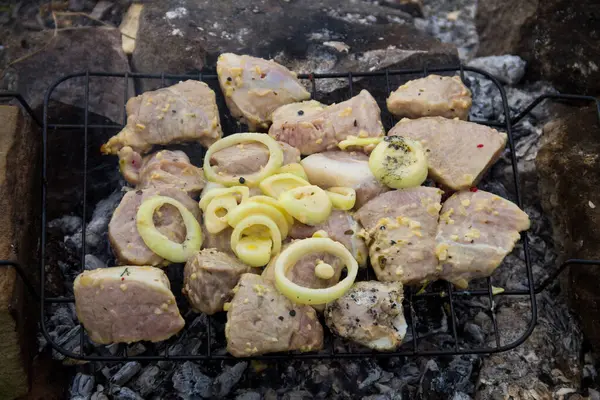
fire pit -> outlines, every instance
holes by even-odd
[[[164,342],[101,346],[93,344],[79,323],[63,325],[59,321],[74,317],[73,279],[79,272],[115,262],[105,239],[109,218],[122,196],[116,161],[106,158],[98,165],[93,165],[99,151],[98,142],[122,129],[123,125],[98,120],[89,113],[88,103],[91,84],[108,84],[122,78],[124,88],[122,108],[129,97],[133,80],[159,80],[164,87],[171,81],[198,79],[216,88],[217,76],[213,73],[186,75],[82,72],[64,77],[49,88],[44,105],[43,158],[44,188],[42,198],[42,251],[41,330],[46,340],[62,359],[111,362],[156,361],[230,360],[235,358],[225,352],[224,315],[210,316],[192,313],[181,293],[182,265],[173,265],[166,269],[187,325],[181,335]],[[535,294],[541,292],[568,264],[597,263],[597,261],[569,260],[543,282],[536,286],[533,277],[528,236],[524,233],[512,260],[498,269],[512,267],[525,287],[518,289],[494,288],[494,277],[472,282],[471,290],[457,290],[449,283],[437,282],[420,290],[406,289],[405,313],[409,329],[403,345],[396,351],[375,353],[357,347],[331,335],[327,336],[325,349],[319,352],[299,354],[293,353],[266,355],[249,358],[255,360],[314,359],[485,354],[500,352],[515,348],[525,341],[535,328],[537,313]],[[337,90],[334,101],[351,97],[356,87],[366,84],[379,87],[385,93],[414,77],[431,73],[453,74],[458,72],[467,86],[472,78],[488,80],[498,89],[501,101],[500,113],[489,119],[471,121],[505,130],[508,135],[508,146],[504,156],[511,164],[509,181],[513,183],[509,196],[500,190],[489,177],[483,179],[481,187],[513,201],[524,209],[522,192],[519,183],[518,161],[512,126],[529,114],[544,98],[591,99],[584,96],[548,95],[540,97],[515,117],[511,118],[506,94],[502,86],[494,77],[478,68],[456,67],[368,72],[298,75],[312,89],[312,97],[320,101],[318,87],[324,81],[334,79],[348,90]],[[67,80],[74,80],[84,93],[83,114],[56,122],[51,101],[53,93]],[[495,303],[501,298],[516,298],[527,308],[528,323],[518,335],[506,335],[496,313]],[[61,162],[51,159],[54,133],[60,130],[82,134],[82,148],[70,148],[66,151],[82,152],[80,158],[70,154]],[[491,320],[491,325],[485,334],[490,340],[472,340],[469,325],[482,308]],[[62,188],[55,184],[56,169],[67,169],[80,178],[79,187],[61,193]],[[62,290],[51,290],[57,277],[47,265],[58,262],[65,281]],[[223,114],[222,119],[225,132],[245,131],[245,127],[235,123],[231,115]],[[200,148],[190,146],[184,148],[195,163],[199,163],[204,153]],[[387,131],[397,122],[383,105],[382,115]],[[67,200],[65,194],[72,196],[66,203],[76,206],[75,215],[62,215],[74,210],[55,203]],[[227,112],[220,90],[216,89],[221,113]],[[379,103],[385,105],[385,97],[375,95]],[[57,231],[65,233],[64,242]]]

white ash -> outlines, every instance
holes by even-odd
[[[492,56],[476,58],[471,60],[467,63],[468,66],[481,69],[489,73],[505,84],[514,85],[519,83],[525,74],[526,61],[515,55],[504,55],[500,56]]]

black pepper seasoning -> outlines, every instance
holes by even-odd
[[[233,78],[229,77],[228,76],[227,81],[231,81],[230,82],[233,80],[231,79]]]
[[[296,113],[299,113],[297,114],[301,116],[304,115],[304,111],[302,110],[300,110]]]
[[[282,320],[283,322],[284,318],[283,316],[279,316],[278,318],[281,322]]]
[[[240,177],[239,179],[239,183],[242,184],[244,184],[246,180],[245,179],[244,177]]]
[[[295,310],[291,310],[290,309],[289,314],[291,317],[295,317],[296,316],[296,312]]]

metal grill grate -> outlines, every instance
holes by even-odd
[[[535,294],[545,289],[557,275],[570,264],[600,265],[599,260],[568,260],[538,286],[534,284],[527,236],[523,233],[522,240],[527,289],[521,290],[508,290],[499,294],[493,294],[492,279],[488,278],[474,290],[455,290],[452,285],[439,282],[425,292],[406,287],[405,315],[410,325],[407,341],[395,352],[375,352],[360,350],[338,350],[330,334],[326,341],[330,345],[320,352],[298,354],[290,353],[259,356],[248,358],[259,360],[290,359],[313,359],[404,356],[438,356],[445,355],[495,353],[515,348],[525,341],[535,327],[537,316]],[[211,347],[211,319],[216,317],[208,317],[206,336],[209,343],[205,348],[193,354],[171,354],[171,348],[177,341],[169,341],[160,352],[152,350],[158,346],[149,345],[145,353],[138,355],[127,355],[127,346],[121,345],[124,355],[104,356],[86,351],[88,340],[81,328],[79,352],[75,353],[63,347],[50,336],[46,324],[50,305],[58,303],[74,303],[74,297],[51,297],[46,294],[47,278],[46,266],[47,260],[47,194],[54,189],[48,185],[47,176],[49,170],[64,166],[48,164],[48,135],[57,130],[74,130],[83,132],[83,150],[82,237],[86,231],[86,222],[89,212],[86,208],[89,183],[88,174],[88,147],[89,131],[95,129],[109,130],[115,133],[124,126],[119,124],[89,124],[90,88],[90,78],[109,82],[121,77],[124,81],[123,106],[123,122],[126,120],[124,105],[129,97],[129,80],[160,80],[162,87],[167,86],[167,80],[198,79],[214,85],[218,79],[214,73],[189,75],[84,72],[66,76],[53,84],[45,96],[43,122],[43,172],[41,263],[41,329],[49,343],[55,350],[70,358],[91,361],[225,360],[234,358],[222,352],[215,352]],[[596,102],[600,120],[600,102],[593,97],[568,95],[545,95],[538,98],[517,116],[510,118],[506,94],[501,84],[492,76],[481,70],[459,66],[455,67],[396,70],[351,73],[305,74],[297,76],[303,80],[308,80],[314,98],[318,100],[317,84],[324,79],[347,79],[347,96],[354,96],[354,87],[359,79],[374,79],[390,93],[392,79],[408,79],[433,73],[459,73],[464,82],[466,72],[480,75],[492,81],[501,95],[504,123],[497,115],[495,120],[472,121],[505,130],[508,135],[509,158],[511,162],[516,203],[523,208],[512,127],[528,114],[545,99],[557,99]],[[493,346],[472,346],[459,340],[457,329],[457,306],[471,298],[482,298],[481,303],[486,302],[493,326]],[[446,348],[423,348],[420,344],[424,336],[417,330],[416,302],[433,298],[443,301],[447,307],[452,344]],[[70,121],[54,122],[49,105],[52,95],[61,83],[72,79],[83,81],[84,103],[83,123]],[[494,299],[500,296],[518,298],[521,302],[526,301],[530,311],[529,323],[521,336],[509,343],[502,343],[502,328],[496,318]],[[382,106],[383,117],[388,129],[397,121]],[[83,237],[80,264],[83,271],[86,245]],[[223,101],[220,91],[216,90],[218,101]],[[225,338],[221,337],[216,339],[224,344]]]

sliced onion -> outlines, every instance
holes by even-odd
[[[268,148],[269,154],[269,159],[266,165],[256,172],[244,175],[244,184],[248,186],[255,186],[265,178],[275,173],[283,164],[283,150],[277,141],[268,135],[259,133],[238,133],[222,138],[210,146],[205,154],[203,166],[205,175],[208,181],[221,183],[226,186],[240,185],[240,177],[231,175],[219,175],[210,164],[210,160],[213,154],[224,149],[241,143],[250,142],[259,142],[263,144]]]
[[[235,253],[237,254],[239,258],[249,265],[254,266],[265,266],[270,260],[272,245],[273,241],[269,238],[247,236],[241,238],[236,247]]]
[[[250,215],[265,215],[274,221],[277,225],[282,238],[286,238],[290,228],[284,216],[277,208],[267,204],[262,204],[257,202],[247,201],[242,203],[230,212],[227,216],[227,223],[233,227],[236,227],[239,222]]]
[[[307,225],[318,225],[328,219],[332,209],[332,203],[325,191],[319,187],[314,185],[309,185],[292,189],[282,193],[279,198],[279,201],[289,214],[299,221]]]
[[[262,181],[259,186],[263,193],[274,198],[278,198],[285,191],[295,188],[310,185],[308,181],[303,179],[292,173],[283,173],[270,176]]]
[[[372,145],[376,145],[380,143],[383,139],[383,137],[379,137],[371,138],[373,137],[365,138],[350,137],[349,139],[343,140],[338,143],[338,147],[342,150],[345,150],[350,147],[366,147]]]
[[[239,243],[245,233],[247,233],[247,229],[257,225],[267,227],[272,243],[272,247],[268,255],[269,259],[280,252],[282,239],[281,234],[276,223],[271,219],[263,215],[251,215],[241,220],[234,229],[231,236],[231,248],[242,261],[252,266],[262,266],[266,264],[258,265],[253,265],[252,263],[254,259],[246,259],[242,258],[243,254],[237,254],[237,248]]]
[[[136,223],[139,234],[148,248],[161,257],[172,262],[185,262],[196,252],[200,250],[202,243],[202,234],[200,225],[192,213],[182,204],[178,201],[169,197],[163,196],[155,196],[143,201],[138,210],[136,217]],[[177,243],[172,241],[167,237],[158,231],[154,224],[153,217],[155,210],[166,204],[171,205],[177,208],[181,214],[186,228],[186,239],[181,243]]]
[[[231,194],[235,194],[238,204],[247,199],[250,195],[249,188],[245,186],[234,186],[227,188],[213,188],[202,197],[199,203],[199,207],[204,211],[205,211],[209,203],[216,197]]]
[[[300,163],[290,163],[292,164],[287,164],[280,167],[276,174],[290,173],[295,175],[307,181],[308,181],[308,177],[303,167]]]
[[[326,190],[326,192],[330,199],[334,208],[346,211],[350,210],[354,207],[356,200],[356,192],[353,188],[347,187],[331,187]]]
[[[206,228],[209,233],[216,234],[229,227],[228,220],[228,216],[232,211],[238,207],[238,203],[234,194],[228,194],[214,197],[206,208],[204,215],[204,220]],[[217,215],[219,210],[225,210],[225,215],[221,216]]]
[[[279,202],[278,200],[272,197],[264,195],[257,195],[249,198],[247,201],[270,205],[276,208],[283,214],[287,221],[290,227],[293,225],[294,221],[293,217],[291,216]]]
[[[358,270],[358,264],[350,252],[340,243],[327,238],[309,238],[296,241],[289,245],[275,260],[274,273],[276,286],[278,290],[292,301],[299,304],[310,304],[315,305],[328,303],[342,296],[350,289],[356,278]],[[294,283],[286,277],[287,271],[295,265],[304,255],[323,252],[335,255],[341,260],[348,270],[346,277],[335,285],[328,288],[316,289],[301,286]]]

